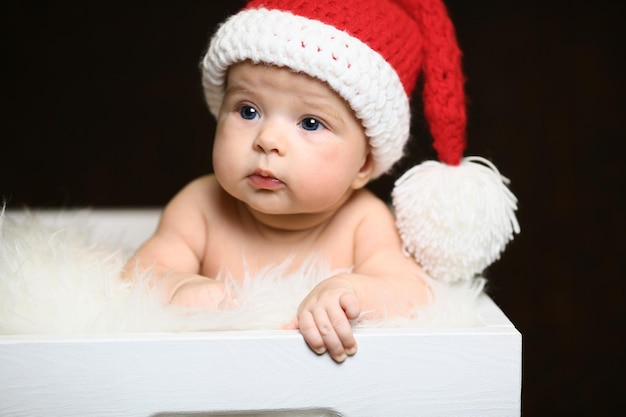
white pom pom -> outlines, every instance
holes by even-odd
[[[435,161],[428,161],[412,168],[396,181],[392,195],[398,229],[403,241],[405,252],[415,258],[432,278],[447,282],[472,279],[498,258],[506,245],[520,229],[515,214],[517,199],[506,186],[508,179],[502,176],[491,162],[479,157],[469,157],[464,159],[459,166],[451,166]]]

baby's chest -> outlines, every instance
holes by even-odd
[[[202,265],[202,274],[212,277],[216,277],[218,273],[227,271],[234,277],[243,277],[246,272],[254,272],[270,265],[281,264],[289,260],[290,273],[312,258],[320,262],[328,262],[333,269],[348,268],[354,266],[354,246],[350,239],[337,235],[331,238],[321,235],[316,240],[305,240],[265,241],[261,239],[253,239],[239,232],[222,233],[224,234],[213,233],[213,239],[209,239]]]

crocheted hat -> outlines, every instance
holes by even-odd
[[[203,87],[210,111],[217,117],[223,96],[227,71],[231,65],[245,60],[290,68],[324,81],[347,101],[363,125],[369,141],[374,163],[372,179],[388,172],[401,157],[410,135],[410,99],[419,75],[423,77],[423,96],[424,112],[440,162],[429,161],[412,168],[397,181],[392,194],[398,227],[406,252],[414,256],[431,276],[446,281],[456,281],[473,277],[494,261],[519,227],[515,218],[516,200],[503,183],[507,181],[489,162],[481,158],[464,158],[466,117],[461,58],[453,26],[442,0],[252,0],[239,12],[221,24],[212,39],[202,63]]]

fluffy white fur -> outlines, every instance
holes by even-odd
[[[295,274],[285,274],[287,263],[268,267],[254,275],[250,274],[240,283],[222,276],[237,301],[237,308],[215,312],[185,309],[162,303],[158,288],[148,288],[149,272],[137,272],[134,280],[126,283],[118,277],[132,249],[97,240],[91,235],[88,225],[78,222],[61,227],[46,226],[35,214],[18,220],[3,212],[0,216],[0,334],[65,334],[119,332],[279,329],[294,318],[300,302],[316,284],[337,271],[331,271],[327,265],[310,260]],[[432,282],[434,299],[429,305],[416,309],[412,318],[391,318],[374,322],[361,320],[354,323],[355,327],[376,326],[396,327],[473,326],[481,324],[475,308],[477,298],[482,292],[484,280],[477,279],[457,285]]]

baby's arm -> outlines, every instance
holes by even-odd
[[[355,232],[355,265],[353,273],[337,275],[323,281],[313,289],[299,306],[297,322],[300,331],[311,348],[318,353],[328,352],[335,361],[340,362],[357,352],[357,344],[353,334],[350,322],[362,315],[370,320],[390,316],[408,316],[413,308],[428,301],[429,289],[423,278],[425,274],[419,265],[411,258],[406,257],[402,252],[400,238],[396,230],[393,215],[382,202],[371,201],[366,208],[367,215],[363,218]]]
[[[165,207],[155,234],[141,246],[125,266],[123,276],[129,278],[133,276],[135,270],[150,270],[151,274],[159,279],[164,291],[164,302],[190,306],[202,306],[212,309],[217,309],[220,303],[224,301],[224,287],[222,282],[199,275],[207,237],[207,221],[203,210],[207,207],[208,178],[204,177],[192,182],[180,191]]]

